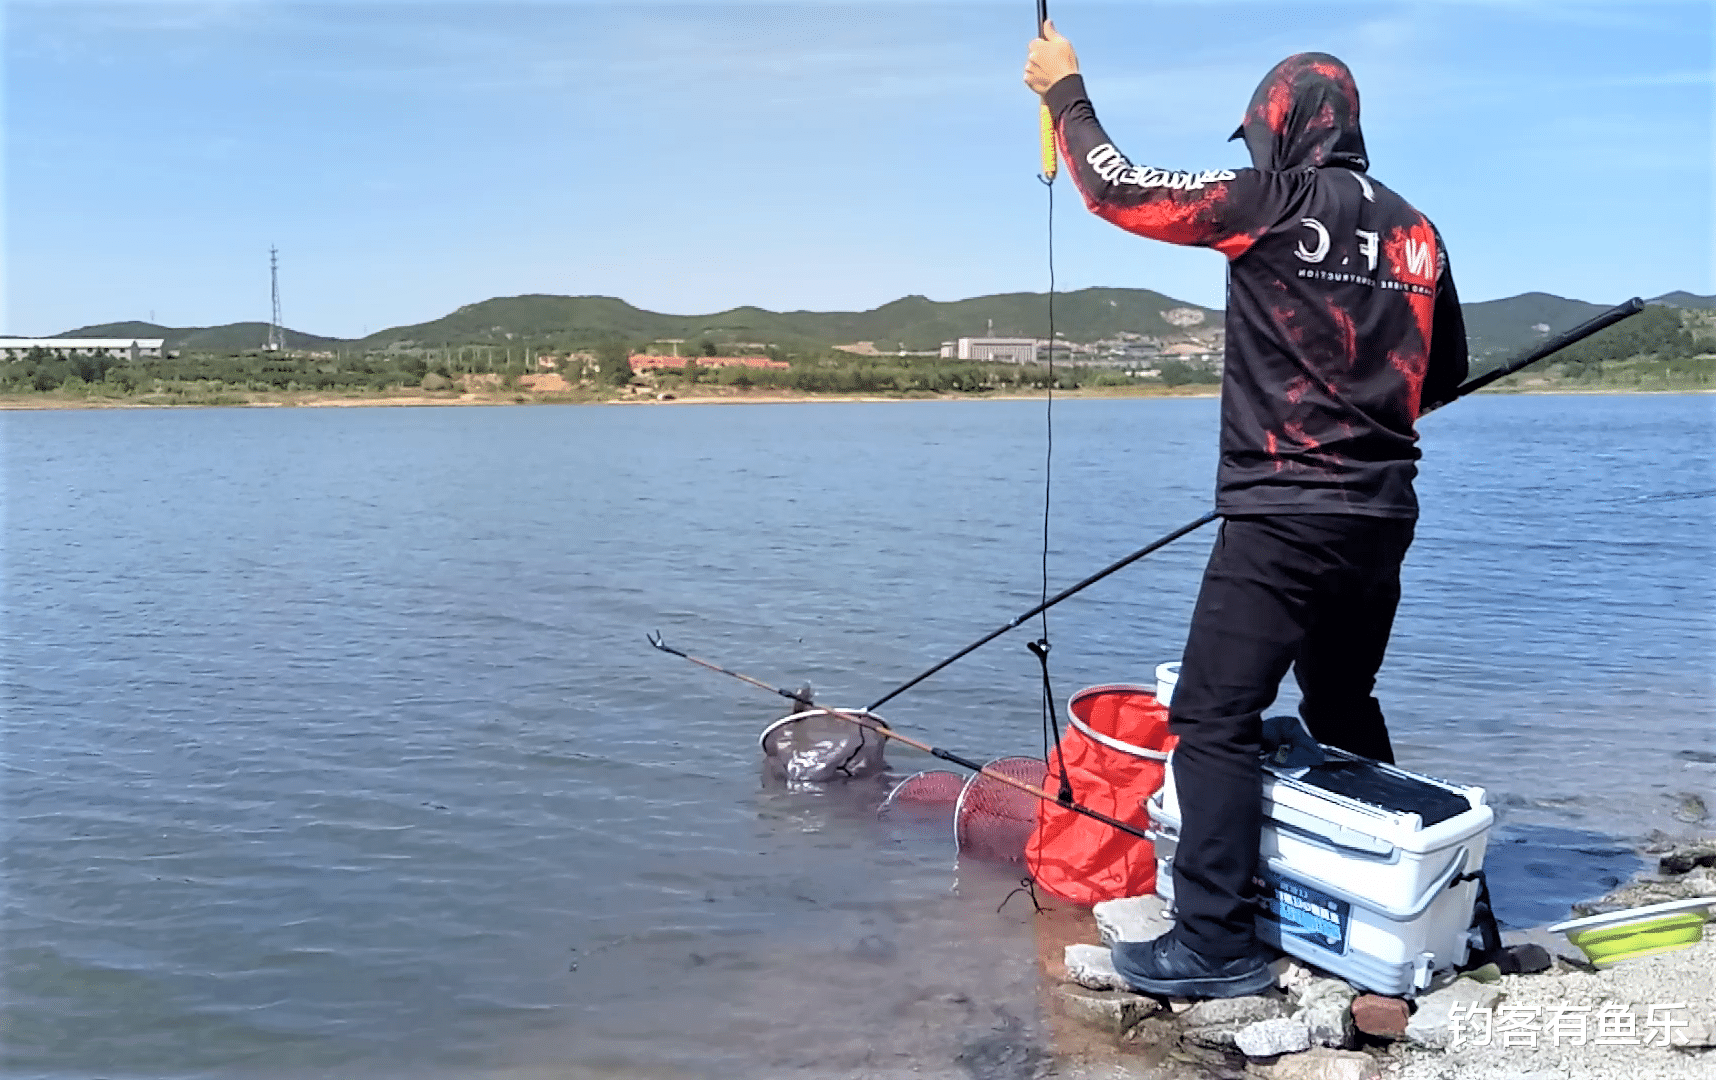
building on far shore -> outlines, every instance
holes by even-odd
[[[1019,363],[1033,363],[1037,360],[1039,347],[1048,344],[1031,338],[977,337],[963,337],[953,341],[943,342],[940,349],[940,358],[974,361],[985,361]]]
[[[142,358],[160,358],[164,356],[164,339],[84,338],[0,338],[0,357],[10,360],[22,359],[34,349],[42,349],[53,354],[69,356],[105,356],[134,362]]]
[[[775,360],[765,356],[700,356],[684,357],[635,354],[628,358],[633,373],[659,369],[683,369],[689,363],[694,363],[701,367],[742,367],[772,369],[788,369],[792,365],[785,361]]]

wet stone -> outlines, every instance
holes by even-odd
[[[1104,946],[1085,944],[1067,945],[1064,952],[1064,961],[1068,978],[1081,986],[1098,990],[1131,990],[1130,986],[1114,967],[1109,949]]]
[[[1716,894],[1716,868],[1700,866],[1680,875],[1634,882],[1610,893],[1598,900],[1575,903],[1571,908],[1576,917],[1605,913],[1670,901]]]
[[[1107,901],[1096,904],[1092,910],[1103,943],[1110,946],[1118,942],[1133,942],[1153,940],[1172,928],[1173,920],[1168,914],[1165,903],[1155,894]]]
[[[1081,1023],[1115,1034],[1122,1034],[1161,1009],[1161,1005],[1155,999],[1129,992],[1114,990],[1094,990],[1078,985],[1063,985],[1056,988],[1059,1005],[1067,1016]]]
[[[1716,867],[1716,840],[1705,840],[1683,846],[1662,855],[1659,860],[1659,869],[1664,874],[1685,874],[1699,867]]]

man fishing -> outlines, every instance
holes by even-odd
[[[1416,417],[1455,396],[1468,368],[1464,325],[1442,240],[1429,219],[1368,174],[1356,86],[1347,66],[1325,53],[1304,53],[1282,60],[1257,87],[1234,138],[1244,138],[1254,168],[1179,171],[1132,164],[1098,123],[1071,44],[1046,21],[1030,47],[1024,80],[1048,108],[1062,157],[1091,212],[1132,233],[1170,243],[1211,247],[1228,258],[1227,318],[1216,507],[1223,520],[1196,603],[1169,718],[1179,742],[1173,762],[1183,821],[1174,863],[1175,927],[1160,939],[1114,947],[1115,967],[1140,991],[1167,996],[1220,997],[1257,993],[1271,984],[1270,951],[1255,938],[1253,882],[1262,826],[1260,761],[1262,716],[1290,667],[1303,694],[1302,718],[1317,741],[1391,763],[1392,751],[1381,710],[1372,693],[1399,599],[1399,569],[1415,532]]]

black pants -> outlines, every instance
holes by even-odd
[[[1382,713],[1372,693],[1399,599],[1399,568],[1413,537],[1414,521],[1344,515],[1273,515],[1225,519],[1203,578],[1170,710],[1171,731],[1179,737],[1173,768],[1183,825],[1173,864],[1178,937],[1193,949],[1210,957],[1233,958],[1253,947],[1253,883],[1261,830],[1260,721],[1290,666],[1303,695],[1302,718],[1317,741],[1382,761],[1394,760]]]

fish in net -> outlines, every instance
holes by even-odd
[[[791,783],[823,782],[871,776],[886,771],[885,737],[864,726],[817,709],[794,712],[771,723],[758,738],[767,770],[773,778]],[[806,686],[798,691],[799,701],[810,702],[810,689]],[[861,710],[841,710],[860,716],[868,715]]]

